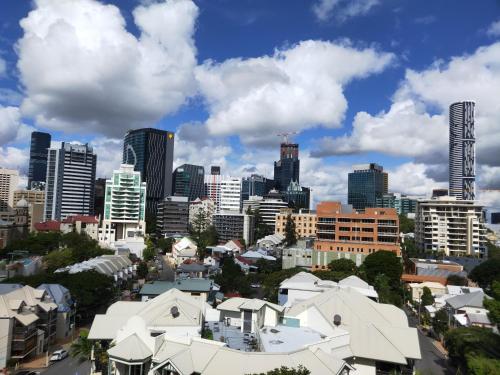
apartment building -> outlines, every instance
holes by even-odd
[[[415,238],[417,246],[425,251],[429,250],[437,252],[443,252],[449,256],[472,256],[483,257],[486,253],[486,230],[484,222],[483,206],[479,205],[473,201],[469,200],[462,200],[455,197],[444,196],[434,199],[418,201],[415,222]]]
[[[259,202],[259,212],[262,217],[263,222],[267,225],[274,231],[276,223],[276,218],[282,209],[288,208],[288,203],[281,199],[281,195],[275,190],[272,190],[263,200]]]
[[[0,168],[0,211],[10,211],[14,206],[14,192],[17,187],[19,180],[19,171],[15,170]]]
[[[235,240],[243,239],[246,245],[254,243],[254,227],[255,221],[254,216],[232,212],[221,212],[213,216],[213,223],[218,235],[219,241],[224,242],[237,239]]]
[[[220,186],[220,212],[230,211],[233,212],[241,212],[241,208],[242,202],[241,197],[242,185],[241,178],[228,178],[221,181]]]
[[[189,211],[190,207],[189,198],[187,197],[167,196],[158,205],[158,210],[156,220],[156,229],[158,237],[170,237],[176,235],[187,235],[189,232]]]
[[[300,210],[299,213],[295,213],[290,209],[281,209],[280,213],[276,217],[275,229],[275,233],[285,235],[285,231],[288,215],[290,215],[292,220],[295,224],[296,231],[297,237],[301,238],[306,237],[316,237],[316,229],[317,217],[315,211],[304,210]]]
[[[352,260],[359,266],[367,255],[383,250],[393,252],[400,257],[401,253],[399,238],[399,220],[396,210],[392,208],[367,208],[363,211],[356,211],[349,205],[343,205],[339,202],[320,202],[317,206],[317,230],[313,253],[313,270],[325,269],[332,260],[342,258],[347,258]]]

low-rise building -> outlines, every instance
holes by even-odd
[[[89,260],[58,269],[54,272],[67,272],[71,274],[93,270],[97,272],[114,278],[115,281],[128,279],[132,277],[135,271],[134,267],[128,256],[122,255],[103,255],[98,257],[89,259]]]
[[[455,262],[447,260],[427,259],[410,258],[405,271],[400,278],[405,282],[421,283],[424,282],[436,282],[446,286],[448,276],[455,275],[466,278],[468,274],[463,270],[463,266]]]
[[[144,285],[139,292],[142,301],[147,301],[160,295],[172,289],[176,289],[194,298],[205,302],[209,301],[209,298],[212,291],[218,291],[220,287],[211,280],[203,278],[183,278],[172,281],[156,281]]]
[[[431,292],[433,297],[444,296],[447,292],[446,286],[438,282],[427,281],[420,283],[411,283],[407,286],[410,288],[413,301],[420,302],[420,299],[423,294],[423,290],[426,286]]]
[[[57,306],[56,338],[64,340],[71,336],[74,329],[75,319],[75,303],[72,298],[69,290],[60,284],[42,284],[36,288],[39,290],[44,290],[51,299]]]
[[[285,239],[285,236],[281,234],[275,234],[277,233],[270,235],[268,235],[258,240],[257,241],[257,247],[265,249],[269,251],[273,251],[274,252],[281,248]]]
[[[198,249],[196,244],[188,237],[184,237],[173,244],[172,249],[172,258],[175,264],[175,265],[179,265],[187,260],[197,260],[197,251]]]
[[[57,232],[68,233],[75,232],[81,234],[85,234],[92,239],[97,240],[99,239],[99,221],[97,217],[90,215],[71,215],[60,221],[54,220],[35,223],[34,228],[36,232]]]
[[[289,216],[290,216],[295,225],[295,230],[298,238],[309,237],[313,238],[316,237],[316,229],[317,217],[315,211],[304,210],[300,210],[299,213],[294,213],[289,209],[282,209],[276,217],[275,234],[286,235],[286,224]]]
[[[307,270],[311,270],[312,266],[312,259],[313,249],[304,247],[294,246],[282,250],[282,269],[289,269],[297,267],[303,268]]]

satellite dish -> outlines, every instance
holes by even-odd
[[[341,316],[337,314],[335,314],[333,319],[334,325],[338,327],[341,323]]]
[[[175,318],[179,316],[179,310],[177,306],[172,306],[170,310],[171,315]]]

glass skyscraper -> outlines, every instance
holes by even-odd
[[[123,164],[134,164],[134,170],[141,172],[141,181],[146,182],[147,186],[146,199],[146,213],[147,217],[156,216],[158,203],[166,197],[172,195],[172,172],[173,168],[174,134],[171,132],[150,128],[145,128],[129,131],[125,136],[123,154]]]
[[[175,169],[173,176],[173,195],[178,196],[187,197],[191,201],[204,196],[204,167],[190,164],[184,164]]]
[[[43,132],[31,132],[30,157],[28,175],[28,189],[37,188],[44,185],[46,181],[47,163],[48,150],[51,144],[51,135]]]
[[[275,188],[280,191],[285,191],[290,183],[291,181],[300,183],[300,171],[299,148],[299,144],[281,143],[280,150],[280,160],[274,163],[274,174]]]
[[[361,210],[367,207],[376,207],[377,202],[377,198],[382,198],[382,195],[388,193],[388,177],[387,173],[383,172],[383,167],[374,163],[359,165],[353,166],[353,172],[349,173],[348,178],[348,203],[352,205],[354,209]]]

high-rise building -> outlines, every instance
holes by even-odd
[[[174,145],[174,133],[162,130],[149,128],[128,131],[124,138],[123,161],[124,164],[134,164],[135,170],[141,172],[141,181],[146,182],[147,188],[146,215],[154,217],[157,212],[157,205],[164,197],[172,195],[172,177]]]
[[[483,207],[470,200],[462,200],[455,197],[440,197],[436,199],[424,200],[419,200],[417,204],[417,209],[415,217],[415,241],[419,249],[426,251],[444,252],[447,256],[476,256],[483,257],[486,253],[486,229],[484,223]]]
[[[383,172],[383,167],[374,163],[358,165],[353,166],[353,172],[349,173],[348,178],[348,203],[352,205],[354,209],[361,210],[370,207],[376,207],[376,202],[377,198],[381,198],[383,194],[387,194],[388,184],[388,174]]]
[[[221,170],[220,166],[211,166],[211,175],[219,175],[221,174]]]
[[[191,201],[204,196],[204,167],[190,164],[183,164],[175,169],[173,176],[173,190],[172,194],[175,196],[180,196],[187,197]]]
[[[17,188],[19,180],[19,171],[15,170],[0,168],[0,211],[2,212],[9,211],[14,208],[13,204],[14,200],[14,192]]]
[[[491,224],[500,224],[500,212],[492,212],[491,215]]]
[[[381,195],[383,197],[377,198],[376,203],[376,207],[387,208],[395,208],[398,214],[406,215],[409,213],[415,213],[416,211],[417,199],[396,193],[389,193]]]
[[[230,177],[224,177],[219,174],[215,174],[211,173],[210,175],[206,175],[204,184],[205,188],[205,196],[215,202],[216,212],[220,212],[221,196],[221,181]]]
[[[471,101],[466,101],[454,103],[450,106],[449,115],[449,195],[464,200],[475,200],[475,144],[474,121],[474,111],[475,103]]]
[[[298,182],[292,181],[284,191],[281,191],[281,195],[283,200],[288,203],[288,205],[296,210],[305,209],[309,210],[310,204],[310,189],[306,187],[302,187]]]
[[[350,205],[343,205],[339,202],[320,202],[317,206],[317,227],[312,260],[313,269],[326,269],[332,260],[343,258],[351,259],[359,266],[368,255],[381,250],[390,251],[400,256],[401,252],[399,242],[399,220],[396,210],[392,208],[366,208],[364,212],[355,211]]]
[[[300,171],[299,148],[299,144],[282,143],[280,147],[280,160],[274,163],[274,174],[275,188],[280,191],[286,190],[291,181],[299,183],[300,181]]]
[[[221,212],[229,211],[234,212],[241,212],[242,205],[241,194],[241,178],[235,178],[232,177],[221,180],[220,184],[221,188],[220,211]]]
[[[273,190],[262,200],[259,203],[259,212],[262,217],[262,221],[271,228],[273,232],[275,229],[276,217],[280,212],[283,208],[288,208],[288,203],[281,199],[281,195],[275,190]]]
[[[269,180],[265,177],[261,175],[253,174],[251,176],[242,179],[242,200],[248,200],[250,196],[263,196],[267,194],[272,188],[268,182]]]
[[[60,148],[52,148],[48,150],[47,173],[44,216],[45,220],[59,220],[71,215],[92,215],[94,211],[94,203],[96,164],[97,157],[93,152],[92,147],[87,144],[83,145],[63,142]]]
[[[94,216],[103,218],[104,214],[104,206],[106,186],[106,179],[104,178],[97,178],[95,182],[94,206]]]
[[[176,235],[184,236],[189,233],[189,209],[190,203],[187,197],[175,196],[170,196],[163,199],[158,206],[158,214],[156,220],[156,229],[158,237],[168,237]]]
[[[254,216],[236,212],[222,212],[213,215],[213,224],[217,232],[219,241],[224,242],[243,239],[246,245],[251,245],[254,241],[254,230],[255,220]]]
[[[443,196],[448,196],[449,194],[448,189],[440,188],[436,188],[432,190],[432,198],[435,198]]]
[[[104,212],[102,223],[99,235],[100,242],[113,246],[117,242],[122,241],[126,242],[132,239],[143,238],[146,230],[145,218],[146,198],[146,183],[141,181],[141,177],[140,172],[134,170],[134,165],[122,164],[118,170],[114,170],[111,179],[106,180]]]
[[[28,189],[35,188],[41,185],[44,185],[46,181],[47,161],[48,150],[51,146],[51,135],[43,132],[32,132],[31,135],[30,154],[28,176]]]

